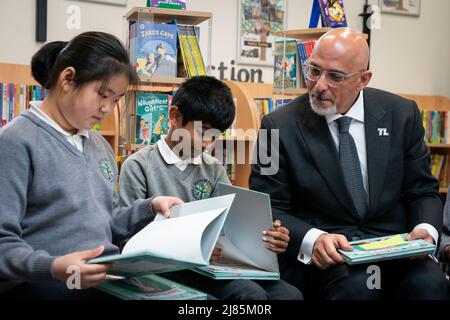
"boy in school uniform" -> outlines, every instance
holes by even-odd
[[[119,194],[121,205],[126,206],[138,199],[142,199],[162,194],[176,196],[186,202],[208,198],[215,195],[218,182],[229,183],[224,167],[217,159],[203,152],[212,141],[206,139],[204,133],[212,128],[221,133],[230,126],[235,116],[235,109],[230,89],[222,82],[210,76],[192,77],[182,84],[173,98],[169,113],[170,128],[167,136],[163,136],[156,144],[144,148],[131,156],[124,162],[119,180]],[[303,298],[301,292],[293,286],[284,281],[220,280],[211,279],[192,271],[178,271],[165,274],[166,277],[203,291],[221,300],[263,300],[267,299],[294,300]],[[286,250],[289,240],[289,232],[277,219],[270,230],[265,230],[264,239],[267,249],[280,254]],[[220,259],[220,248],[215,248],[212,259]],[[199,135],[200,139],[193,139]]]

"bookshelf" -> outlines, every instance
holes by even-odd
[[[136,97],[138,93],[152,93],[172,95],[187,78],[182,77],[160,76],[145,75],[139,74],[139,82],[137,86],[130,87],[124,101],[124,105],[120,108],[119,115],[120,121],[119,125],[120,139],[119,154],[122,161],[130,154],[146,146],[135,143],[136,127]],[[207,23],[207,54],[202,54],[208,72],[211,65],[211,57],[210,53],[212,28],[212,13],[208,12],[192,11],[152,7],[134,7],[127,12],[124,16],[126,28],[126,38],[127,47],[130,48],[130,27],[133,23],[146,22],[162,24],[170,22],[175,19],[178,25],[184,25],[197,26],[203,23]]]
[[[31,85],[39,85],[34,79],[31,74],[31,68],[29,65],[15,64],[0,63],[0,82],[5,83],[9,83]],[[108,141],[117,155],[119,134],[117,129],[118,127],[118,108],[115,108],[114,112],[110,114],[101,122],[100,127],[99,133]]]

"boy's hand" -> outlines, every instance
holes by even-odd
[[[108,277],[106,273],[112,266],[112,264],[87,264],[87,261],[101,255],[104,250],[103,246],[97,247],[99,248],[76,252],[59,257],[55,259],[52,265],[52,272],[55,278],[63,282],[66,282],[68,277],[73,274],[67,272],[71,266],[78,266],[80,273],[80,288],[75,289],[84,289],[99,285]]]
[[[266,248],[271,251],[277,254],[285,252],[287,247],[290,240],[289,234],[289,230],[282,226],[280,220],[275,220],[272,227],[268,230],[264,230],[262,239],[266,244]]]
[[[152,204],[153,212],[161,212],[167,219],[170,215],[170,211],[169,208],[174,205],[185,203],[180,199],[175,197],[161,196],[157,196],[159,197],[155,197],[152,201]]]
[[[210,260],[210,263],[218,262],[222,257],[222,249],[219,247],[215,247],[213,250]]]

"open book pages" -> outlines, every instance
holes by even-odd
[[[114,263],[114,267],[108,272],[113,275],[132,277],[155,273],[160,273],[192,268],[207,265],[234,198],[234,194],[226,196],[186,203],[172,207],[170,218],[165,218],[161,215],[133,236],[126,244],[121,254],[102,257],[90,260],[89,263]]]

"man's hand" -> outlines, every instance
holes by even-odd
[[[434,240],[432,236],[430,235],[426,229],[419,229],[421,228],[414,230],[411,232],[406,236],[406,240],[408,241],[416,239],[422,239],[432,244],[434,244]],[[411,257],[410,260],[423,259],[424,259],[428,256],[426,255],[423,255],[419,256]]]
[[[338,248],[349,251],[352,251],[353,249],[349,244],[345,236],[338,234],[321,234],[316,240],[313,249],[312,261],[314,265],[323,270],[325,270],[331,267],[344,261],[341,255],[337,251]]]
[[[277,254],[284,253],[288,246],[290,239],[289,234],[289,230],[281,225],[281,220],[275,220],[272,227],[268,230],[262,230],[263,235],[262,239],[266,244],[266,248],[271,251]]]
[[[408,241],[416,239],[422,239],[432,244],[434,244],[434,240],[432,236],[430,235],[426,229],[417,229],[415,230],[414,230],[407,235],[406,240]]]
[[[156,197],[152,200],[152,204],[153,212],[161,212],[167,219],[170,215],[170,211],[169,208],[174,205],[182,204],[184,202],[180,199],[175,197],[159,196],[157,197]]]
[[[99,285],[108,278],[106,273],[112,266],[112,264],[87,264],[87,261],[100,255],[104,251],[104,247],[102,245],[101,247],[89,250],[76,252],[59,257],[55,259],[52,265],[52,271],[55,278],[65,283],[67,279],[71,274],[67,273],[69,266],[78,266],[80,271],[80,282],[81,288],[76,289],[84,289]]]

